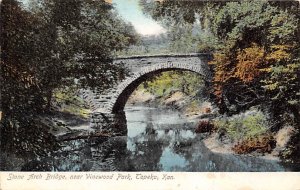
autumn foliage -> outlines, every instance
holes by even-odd
[[[237,64],[235,70],[234,76],[246,83],[252,82],[255,78],[259,77],[261,73],[260,68],[263,66],[264,62],[264,58],[265,52],[263,48],[258,46],[257,44],[252,44],[249,48],[245,48],[245,49],[238,52],[237,59]]]
[[[237,144],[233,147],[233,151],[239,154],[246,154],[255,151],[262,153],[266,153],[266,152],[270,153],[276,145],[276,141],[274,139],[271,135],[266,135],[256,138],[251,138]]]

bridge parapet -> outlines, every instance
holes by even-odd
[[[158,64],[169,63],[167,62],[174,63],[187,63],[191,64],[192,63],[196,63],[200,64],[203,62],[207,63],[211,58],[211,54],[197,53],[193,53],[195,54],[177,54],[159,55],[139,56],[123,57],[119,57],[114,60],[114,64],[121,64],[125,66],[131,73],[134,73],[139,71],[144,67],[152,66],[153,65]]]

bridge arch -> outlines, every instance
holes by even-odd
[[[142,82],[146,81],[149,77],[162,72],[174,70],[181,70],[194,72],[202,76],[205,81],[210,82],[211,78],[211,74],[208,68],[207,64],[192,63],[170,62],[160,63],[153,65],[144,67],[139,71],[134,73],[134,74],[127,78],[114,88],[106,95],[109,96],[108,104],[104,105],[105,107],[101,108],[102,113],[104,109],[106,113],[117,113],[123,110],[128,99],[133,92]]]

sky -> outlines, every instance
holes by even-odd
[[[151,18],[144,15],[141,8],[138,3],[139,0],[112,0],[112,2],[116,8],[116,9],[120,15],[126,21],[132,23],[138,33],[142,35],[158,35],[165,32],[166,30],[155,21]]]
[[[147,17],[147,16],[143,14],[142,10],[138,3],[140,1],[138,0],[104,0],[106,1],[113,4],[116,8],[116,9],[119,14],[126,22],[131,22],[134,27],[139,34],[144,35],[158,35],[167,31],[160,25],[150,17]],[[28,0],[19,0],[27,5],[28,1]]]

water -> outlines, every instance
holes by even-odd
[[[123,136],[106,139],[86,139],[69,141],[63,143],[63,147],[51,157],[29,160],[22,164],[16,164],[16,167],[10,170],[52,171],[199,171],[203,172],[208,171],[289,171],[290,169],[285,167],[276,161],[253,157],[229,154],[214,153],[207,148],[203,142],[203,135],[195,133],[195,123],[189,122],[186,119],[182,118],[180,113],[175,111],[144,107],[126,107],[125,113],[126,113],[128,132],[127,136]]]
[[[127,150],[129,150],[129,158],[126,158],[133,164],[133,170],[154,171],[283,171],[287,170],[276,161],[246,156],[227,154],[213,153],[207,148],[203,142],[203,135],[195,133],[195,123],[189,122],[183,118],[181,113],[169,110],[163,110],[144,107],[127,107],[126,113],[128,132],[126,146]]]

